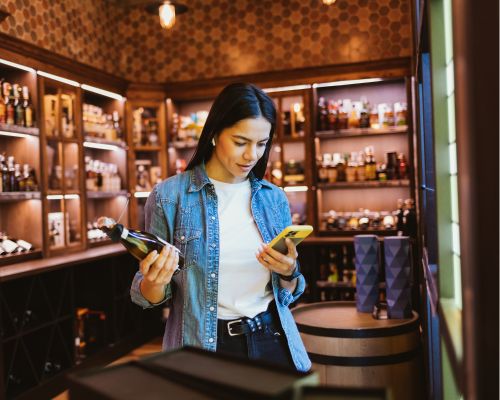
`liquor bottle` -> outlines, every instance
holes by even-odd
[[[13,156],[9,156],[7,160],[8,174],[8,191],[14,192],[19,190],[18,185],[18,183],[16,179],[16,174],[15,169],[14,158]]]
[[[21,168],[20,164],[16,163],[15,165],[14,163],[14,172],[15,186],[15,190],[13,191],[22,191],[21,188],[21,182],[23,177],[21,172]]]
[[[25,163],[25,167],[28,172],[28,175],[26,185],[26,190],[29,191],[38,191],[38,184],[34,168],[31,167],[26,164]]]
[[[397,167],[398,174],[398,178],[401,179],[408,179],[408,166],[405,157],[403,153],[398,154],[398,169]]]
[[[1,190],[2,192],[6,192],[10,191],[9,188],[9,180],[8,169],[6,161],[6,157],[4,153],[0,155],[0,173],[2,182],[1,186]]]
[[[328,129],[331,130],[335,130],[337,129],[338,121],[338,111],[336,102],[333,100],[329,100],[328,105]]]
[[[404,224],[404,203],[403,199],[398,199],[397,202],[397,210],[395,214],[396,218],[396,226],[397,234],[398,236],[402,236],[403,234],[405,222]]]
[[[27,86],[23,86],[22,89],[23,104],[24,112],[24,126],[29,127],[33,127],[34,123],[34,117],[33,119],[34,114],[29,95],[29,89]]]
[[[417,231],[417,219],[416,212],[414,208],[414,203],[413,199],[406,199],[404,203],[405,207],[403,214],[404,218],[404,222],[403,235],[412,237],[416,237]]]
[[[4,85],[4,94],[6,109],[6,123],[12,125],[16,124],[15,123],[15,108],[13,103],[14,101],[13,89],[11,85],[7,82]]]
[[[24,126],[25,124],[25,110],[23,106],[23,102],[21,100],[21,96],[22,90],[19,86],[18,84],[14,84],[13,87],[14,97],[15,119],[15,124],[19,126]]]
[[[6,108],[4,95],[3,90],[4,83],[4,79],[1,79],[0,82],[0,123],[6,123]]]
[[[324,97],[320,97],[318,101],[318,113],[317,128],[315,129],[322,131],[327,129],[328,125],[328,111],[325,98]]]
[[[165,245],[169,245],[167,242],[153,234],[148,232],[136,230],[129,230],[121,224],[117,223],[112,219],[108,217],[100,217],[97,221],[98,228],[105,232],[113,242],[120,242],[136,259],[141,260],[145,258],[149,253],[155,250],[159,253]],[[184,257],[177,248],[173,247],[179,254],[178,268],[175,273],[184,268]]]

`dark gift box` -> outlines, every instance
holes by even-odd
[[[305,385],[317,385],[319,376],[313,372],[304,373],[258,361],[252,361],[191,347],[186,347],[176,350],[162,353],[128,364],[84,372],[70,377],[70,400],[105,399],[127,400],[174,399],[297,399],[299,395],[300,388]]]

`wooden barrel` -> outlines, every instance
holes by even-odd
[[[376,320],[368,313],[357,313],[355,302],[340,302],[335,301],[310,304],[293,309],[293,314],[303,341],[313,365],[313,369],[319,373],[321,384],[339,386],[369,388],[387,388],[395,400],[421,400],[424,392],[422,381],[423,372],[422,368],[418,314],[414,312],[412,318],[406,319]]]

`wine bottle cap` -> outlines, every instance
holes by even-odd
[[[116,223],[113,219],[108,217],[103,216],[97,219],[97,227],[100,229],[106,228],[107,229],[112,229]]]

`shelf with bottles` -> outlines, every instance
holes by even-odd
[[[83,100],[82,110],[83,128],[83,133],[85,142],[100,145],[110,145],[126,149],[126,139],[124,121],[125,104],[125,99],[115,99],[89,91],[82,90]],[[100,147],[105,150],[105,146]]]
[[[90,247],[111,243],[107,236],[98,228],[97,221],[99,217],[106,216],[113,218],[126,225],[129,225],[129,213],[128,207],[130,195],[125,190],[118,193],[94,192],[87,192],[87,197],[88,201],[87,208],[87,222],[86,226],[87,232],[87,239]],[[99,196],[97,197],[88,197],[91,196]]]
[[[182,172],[193,155],[198,144],[198,141],[210,109],[212,105],[212,100],[208,99],[199,99],[187,101],[179,101],[167,99],[166,103],[167,111],[167,116],[168,164],[168,177]]]
[[[415,237],[416,233],[416,217],[413,199],[410,198],[406,199],[398,199],[394,206],[394,210],[390,211],[373,211],[366,209],[361,209],[357,211],[353,211],[343,212],[332,210],[322,213],[319,223],[320,228],[319,233],[321,235],[343,234],[347,235],[366,234],[374,234],[383,236],[387,236],[400,234]]]
[[[357,137],[374,136],[391,135],[404,134],[408,134],[408,125],[402,125],[400,126],[390,126],[378,128],[352,128],[335,130],[319,131],[316,132],[316,137],[326,140],[327,139],[353,138]]]
[[[37,104],[37,88],[36,75],[35,71],[28,71],[4,64],[0,64],[0,131],[37,136],[38,132],[35,109]]]
[[[81,249],[84,242],[82,231],[82,215],[81,217],[82,204],[81,197],[77,194],[67,194],[63,195],[47,195],[47,209],[48,207],[47,219],[48,245],[49,251],[63,250],[68,248]]]
[[[388,134],[406,132],[408,128],[408,112],[406,87],[403,79],[388,79],[374,82],[343,86],[331,86],[325,85],[317,89],[316,134],[320,136],[330,135],[334,138],[335,134],[349,136],[353,135]]]
[[[79,118],[79,112],[78,108],[79,100],[79,89],[54,81],[48,79],[40,78],[43,94],[44,135],[47,139],[74,141],[80,139]]]
[[[346,182],[324,183],[318,183],[318,188],[327,190],[336,189],[343,189],[366,188],[405,187],[409,187],[411,182],[407,179],[402,180],[378,181],[360,181]]]
[[[109,195],[100,196],[101,193],[120,195],[123,191],[127,192],[127,164],[126,162],[127,156],[126,152],[119,151],[113,152],[85,149],[85,183],[88,198],[102,198],[109,197]],[[98,195],[93,196],[94,192]]]

